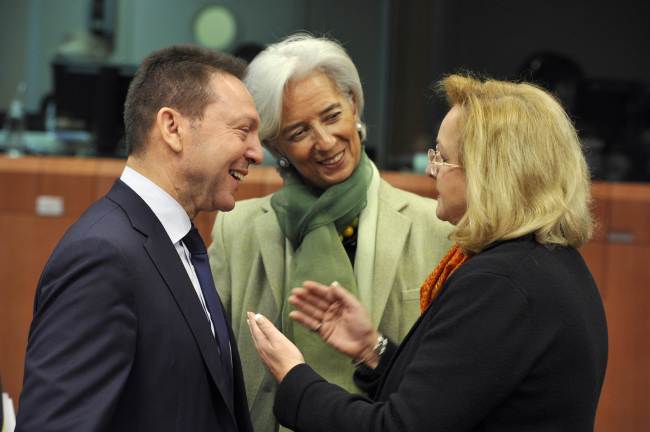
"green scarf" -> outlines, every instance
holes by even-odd
[[[281,229],[294,248],[294,253],[290,267],[288,290],[301,286],[304,280],[313,280],[327,285],[336,280],[358,298],[357,285],[353,268],[338,234],[358,216],[367,203],[367,192],[373,173],[372,164],[363,150],[360,162],[350,177],[344,181],[321,191],[306,185],[296,173],[285,175],[283,187],[272,196],[271,204]],[[353,367],[349,359],[324,343],[317,334],[312,333],[288,318],[290,308],[286,299],[289,293],[285,291],[285,299],[282,328],[286,336],[294,341],[301,350],[307,362],[326,379],[352,391],[357,391],[352,379]]]

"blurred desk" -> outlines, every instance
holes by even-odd
[[[105,194],[120,174],[125,164],[123,159],[56,157],[30,157],[11,158],[0,154],[0,284],[0,369],[5,387],[16,403],[21,389],[26,342],[32,315],[34,292],[41,272],[50,253],[65,231],[90,204]],[[607,312],[610,341],[609,365],[597,421],[597,431],[633,431],[650,430],[650,293],[650,184],[625,184],[597,182],[593,184],[594,207],[598,228],[592,241],[581,250],[600,288]],[[267,195],[281,187],[281,179],[272,167],[253,167],[235,195],[238,200]],[[431,198],[435,193],[435,183],[425,176],[411,173],[382,172],[382,177],[395,186]],[[215,216],[214,212],[199,215],[194,221],[206,242],[210,243],[210,232]]]
[[[6,157],[12,157],[12,154],[20,153],[15,156],[24,155],[68,155],[72,156],[76,155],[83,156],[91,154],[93,145],[91,134],[85,131],[61,131],[57,132],[35,131],[28,130],[23,132],[21,136],[22,138],[21,148],[13,149],[10,153],[6,147],[9,144],[5,143],[6,131],[0,129],[0,150],[7,152]]]

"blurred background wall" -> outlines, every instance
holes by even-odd
[[[639,0],[599,1],[578,0],[537,2],[514,0],[418,0],[402,1],[380,0],[221,0],[0,0],[0,113],[6,113],[19,82],[26,82],[25,104],[34,129],[44,128],[43,100],[54,91],[52,64],[55,55],[83,41],[92,31],[110,42],[101,62],[135,66],[150,51],[174,43],[194,43],[193,22],[199,11],[207,5],[219,5],[230,9],[238,26],[234,40],[225,50],[233,52],[245,42],[265,45],[300,29],[331,36],[342,42],[359,68],[367,97],[366,119],[370,130],[368,148],[382,168],[405,170],[415,169],[413,155],[432,145],[433,137],[447,107],[431,92],[431,86],[445,74],[466,69],[499,78],[544,79],[529,72],[534,54],[560,56],[576,66],[580,76],[561,77],[542,83],[556,92],[568,78],[574,95],[566,106],[582,133],[596,180],[650,181],[650,54],[649,2]],[[542,69],[553,69],[552,60],[541,56]]]
[[[222,48],[234,54],[250,42],[262,47],[298,30],[327,35],[341,41],[357,64],[364,86],[366,99],[365,119],[369,127],[368,150],[387,178],[397,186],[423,195],[433,195],[432,182],[423,176],[385,171],[422,171],[422,163],[447,107],[430,89],[445,74],[465,70],[499,78],[532,80],[552,90],[564,103],[578,128],[594,179],[593,194],[598,229],[593,240],[581,250],[598,284],[606,307],[610,338],[610,355],[606,382],[599,406],[598,432],[650,430],[650,346],[647,342],[650,331],[650,191],[650,2],[644,0],[593,1],[441,0],[0,0],[0,154],[10,124],[28,128],[25,153],[77,156],[112,156],[108,158],[13,158],[10,152],[0,157],[0,367],[6,390],[16,399],[21,388],[24,353],[37,279],[49,254],[64,231],[92,201],[105,193],[123,168],[124,147],[120,137],[122,99],[131,73],[144,56],[153,50],[173,43],[195,43],[194,22],[205,7],[218,6],[229,9],[237,26],[232,40]],[[239,199],[263,195],[279,187],[279,176],[271,169],[254,170],[240,191]],[[197,222],[205,236],[210,231],[214,212]],[[24,124],[13,122],[17,106],[25,107]],[[39,207],[40,198],[49,198],[60,207]]]

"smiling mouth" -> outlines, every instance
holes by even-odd
[[[240,182],[244,179],[245,175],[239,172],[232,170],[230,170],[229,173],[233,178],[239,182]]]
[[[341,161],[344,155],[345,151],[342,151],[337,154],[327,159],[322,160],[317,162],[320,164],[327,166],[334,165]]]

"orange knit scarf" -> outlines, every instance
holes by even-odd
[[[423,283],[420,289],[420,307],[422,314],[431,302],[437,297],[446,279],[466,261],[470,258],[466,255],[458,245],[454,245],[443,258],[438,265]]]

